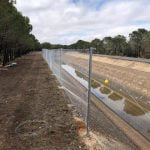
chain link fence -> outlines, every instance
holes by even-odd
[[[74,53],[74,50],[69,50],[60,49],[56,50],[43,50],[43,56],[48,64],[53,73],[57,78],[63,88],[66,92],[71,102],[76,108],[79,113],[85,122],[88,122],[86,121],[87,115],[87,107],[88,91],[86,87],[88,86],[88,84],[86,80],[85,82],[82,78],[83,75],[77,70],[79,69],[75,69],[71,63],[71,58],[68,58],[68,53]],[[88,57],[87,60],[85,62],[85,68],[88,68]],[[84,76],[88,76],[88,70],[84,72]],[[69,61],[67,60],[70,59]],[[85,87],[83,87],[84,85]]]
[[[150,115],[149,102],[150,98],[148,93],[149,87],[148,83],[145,82],[144,89],[148,91],[143,92],[139,92],[135,88],[131,88],[138,83],[133,84],[134,80],[136,80],[136,71],[128,75],[127,68],[119,67],[112,64],[103,63],[99,60],[98,56],[93,55],[93,59],[91,52],[95,49],[90,49],[80,50],[64,49],[50,50],[44,49],[42,53],[44,58],[52,71],[57,78],[60,83],[70,99],[71,103],[75,106],[77,110],[80,114],[83,119],[91,129],[94,128],[97,132],[98,126],[104,125],[100,111],[98,113],[98,107],[99,103],[102,103],[126,122],[130,125],[137,130],[149,140],[150,140]],[[107,131],[110,125],[106,125]],[[90,70],[92,77],[90,80]]]

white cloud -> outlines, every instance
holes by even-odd
[[[114,36],[118,34],[123,34],[127,36],[129,32],[130,32],[139,28],[145,28],[150,29],[150,17],[149,13],[150,7],[150,0],[107,0],[99,9],[95,9],[99,2],[103,2],[105,0],[88,0],[89,5],[84,3],[85,0],[77,4],[71,3],[70,0],[56,0],[58,1],[50,0],[18,0],[16,5],[19,10],[24,14],[22,15],[27,15],[30,19],[31,23],[33,26],[33,32],[36,36],[41,42],[47,41],[52,43],[56,43],[69,44],[76,41],[80,39],[87,40],[91,40],[94,38],[102,38],[105,36]]]

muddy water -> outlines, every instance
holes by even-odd
[[[116,91],[114,91],[108,87],[103,85],[103,84],[98,81],[94,79],[92,79],[92,92],[98,99],[104,103],[110,108],[123,119],[136,129],[149,140],[150,140],[150,112],[145,108],[137,103],[133,100],[121,95],[121,94]],[[88,86],[88,77],[80,72],[79,72],[72,67],[68,65],[62,65],[62,68],[66,71],[77,80],[85,87],[87,88]]]

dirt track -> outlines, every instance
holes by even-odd
[[[76,132],[76,128],[74,123],[72,114],[70,110],[67,106],[67,103],[64,97],[62,92],[58,89],[58,85],[55,78],[49,70],[48,67],[41,57],[41,53],[32,53],[17,60],[18,65],[7,70],[0,71],[0,150],[78,150],[79,148],[86,149],[84,145]]]

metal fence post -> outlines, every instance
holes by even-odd
[[[88,87],[88,97],[87,112],[87,117],[86,115],[87,119],[86,117],[87,129],[87,133],[86,133],[88,137],[89,133],[89,126],[90,112],[90,107],[91,93],[91,80],[92,66],[92,58],[93,48],[90,48],[89,51],[89,72]]]
[[[55,52],[52,51],[51,59],[52,61],[52,68],[51,69],[54,75],[53,65],[55,63],[53,62],[54,60],[54,54],[53,53]]]
[[[50,68],[52,72],[52,50],[50,50]]]
[[[60,84],[61,82],[61,74],[62,76],[61,71],[62,59],[62,47],[60,50],[60,67],[59,65],[60,69]]]

